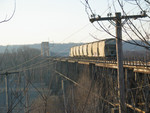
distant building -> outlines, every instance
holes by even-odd
[[[47,57],[45,56],[50,56],[49,47],[49,42],[42,42],[41,45],[41,56]]]

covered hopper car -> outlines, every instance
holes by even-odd
[[[98,41],[85,44],[77,46],[72,47],[70,50],[70,57],[115,57],[116,55],[116,40],[114,39],[106,39],[104,40]]]

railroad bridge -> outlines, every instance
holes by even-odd
[[[117,87],[117,64],[115,59],[108,60],[106,59],[96,59],[94,60],[88,59],[66,58],[50,58],[49,60],[50,64],[53,64],[53,67],[57,76],[56,78],[57,84],[59,80],[60,81],[62,82],[62,86],[64,97],[64,99],[68,101],[65,102],[65,106],[69,106],[69,101],[70,98],[67,92],[70,90],[75,91],[73,90],[78,90],[77,86],[85,91],[85,98],[87,96],[92,110],[95,107],[96,111],[101,112],[107,111],[108,112],[117,113],[118,111],[118,96],[117,91],[119,90]],[[146,113],[150,112],[150,93],[149,95],[150,89],[150,64],[149,62],[134,60],[130,61],[128,60],[124,60],[123,63],[124,70],[125,90],[126,101],[127,111],[133,113],[131,112],[140,113]],[[74,98],[72,93],[71,100]],[[82,91],[78,91],[79,95]],[[93,100],[95,105],[94,107],[93,105]]]

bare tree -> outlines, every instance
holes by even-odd
[[[16,0],[14,0],[14,8],[12,13],[10,17],[6,17],[8,16],[6,15],[5,19],[0,21],[0,23],[2,23],[10,21],[13,17],[15,13],[16,9]]]
[[[150,7],[149,9],[150,4],[149,0],[107,0],[108,4],[108,6],[104,12],[105,13],[99,14],[95,14],[95,10],[94,7],[91,7],[91,0],[83,0],[82,4],[83,3],[85,7],[85,10],[90,20],[91,17],[100,17],[104,15],[105,14],[110,17],[114,14],[111,12],[122,12],[122,15],[126,16],[127,15],[131,13],[137,13],[146,14],[148,18],[143,19],[139,19],[135,18],[135,20],[131,19],[127,19],[122,23],[123,33],[123,38],[122,40],[127,43],[133,44],[139,46],[141,46],[147,49],[148,50],[150,49],[149,36],[148,34],[149,30],[148,25],[150,21],[149,22],[150,12]],[[102,30],[104,31],[112,37],[116,38],[115,37],[115,35],[112,31],[112,27],[116,26],[114,25],[116,24],[112,21],[108,21],[107,24],[107,25],[102,22],[98,22],[97,20],[96,24],[93,24],[93,25],[97,30],[102,31]],[[141,43],[140,43],[136,41],[137,39],[141,40]],[[128,8],[131,7],[130,9]]]

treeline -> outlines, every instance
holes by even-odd
[[[74,46],[84,44],[82,43],[50,43],[49,45],[50,51],[50,55],[53,56],[69,56],[70,48]],[[129,53],[133,52],[139,55],[139,56],[144,54],[147,53],[145,52],[150,50],[147,50],[144,48],[140,46],[134,45],[127,43],[123,42],[123,50],[125,55]],[[17,50],[21,48],[25,48],[23,47],[25,46],[19,45],[13,45],[6,47],[7,46],[0,46],[0,53],[4,53],[7,47],[8,50],[8,51]],[[41,49],[41,45],[39,44],[29,44],[31,45],[26,45],[25,47],[37,49],[38,50],[40,51]],[[141,41],[137,40],[135,41],[140,44],[141,44]]]
[[[39,49],[32,48],[24,46],[24,47],[12,50],[5,50],[5,52],[0,54],[0,72],[18,71],[20,73],[11,77],[11,81],[13,81],[11,87],[16,84],[15,88],[21,89],[23,85],[25,90],[21,92],[23,97],[28,98],[28,99],[19,100],[20,97],[16,98],[15,96],[11,96],[14,100],[22,102],[29,106],[22,106],[22,108],[31,113],[62,113],[66,112],[73,113],[84,113],[82,112],[91,113],[98,113],[100,112],[105,113],[109,113],[113,107],[111,106],[109,102],[105,102],[108,100],[114,104],[118,102],[117,98],[117,78],[116,74],[117,74],[116,70],[113,70],[105,68],[95,68],[95,73],[91,72],[92,68],[84,65],[80,65],[72,63],[63,65],[53,61],[49,58],[45,58],[41,57],[40,53],[41,53]],[[80,87],[72,82],[65,79],[58,74],[56,70],[60,72],[69,78],[80,84]],[[30,97],[26,96],[31,94],[33,88],[38,96],[36,96],[34,100]],[[137,55],[131,51],[129,55],[127,52],[127,56]],[[20,92],[15,91],[14,95],[19,95]],[[62,79],[64,82],[64,90],[62,87]],[[4,81],[4,76],[1,76],[1,81]],[[17,105],[13,110],[17,109]],[[35,85],[38,83],[41,85]],[[29,88],[28,83],[30,86]],[[0,82],[3,83],[5,82]]]

